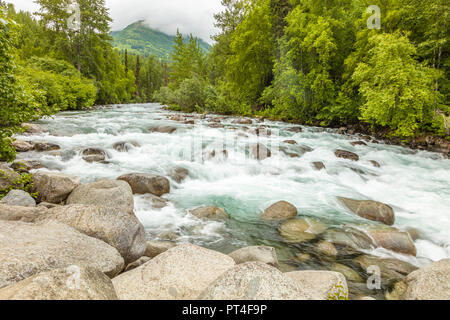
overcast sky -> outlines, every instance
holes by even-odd
[[[221,11],[221,7],[220,0],[106,0],[106,4],[113,19],[112,30],[120,30],[130,24],[139,20],[146,20],[150,26],[166,33],[174,35],[178,27],[183,34],[191,33],[211,43],[210,36],[215,33],[213,14]],[[33,0],[5,0],[12,3],[19,9],[30,11],[37,11],[38,7]]]

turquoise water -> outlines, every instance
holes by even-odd
[[[359,199],[370,199],[390,204],[396,212],[396,228],[414,227],[421,232],[421,238],[415,242],[418,252],[417,257],[412,258],[381,249],[370,250],[372,254],[395,257],[420,266],[450,256],[450,161],[437,154],[423,151],[413,151],[402,147],[374,143],[354,147],[349,143],[362,138],[338,135],[333,130],[308,127],[303,127],[303,133],[293,133],[286,130],[291,125],[267,121],[250,125],[234,125],[231,118],[223,119],[226,129],[214,129],[207,126],[208,120],[196,120],[195,126],[169,120],[175,113],[164,110],[158,104],[117,105],[114,107],[85,112],[65,112],[39,122],[50,131],[46,135],[19,138],[35,141],[42,140],[59,144],[63,155],[68,151],[75,152],[74,158],[49,153],[29,153],[20,155],[24,158],[40,159],[49,169],[79,176],[84,183],[102,178],[116,179],[121,174],[133,172],[149,172],[166,176],[174,166],[182,166],[189,170],[189,176],[181,185],[171,180],[172,192],[164,196],[173,204],[160,210],[152,209],[142,196],[136,196],[136,214],[146,228],[150,239],[163,239],[169,234],[180,242],[188,241],[223,251],[227,253],[242,246],[264,244],[275,246],[286,268],[318,268],[318,261],[303,266],[292,262],[296,254],[313,250],[308,243],[296,246],[287,245],[280,236],[275,225],[260,222],[258,216],[265,208],[280,200],[289,201],[297,207],[300,215],[314,217],[330,227],[340,228],[346,225],[364,226],[371,223],[348,212],[337,200],[337,196]],[[214,205],[225,208],[232,218],[225,222],[201,221],[188,214],[188,210],[203,205]],[[272,149],[272,157],[261,162],[247,157],[249,143],[260,141]],[[86,163],[81,158],[81,151],[88,147],[100,147],[108,152],[107,163]],[[281,142],[293,138],[298,144],[314,148],[298,158],[291,158],[281,150],[286,147],[291,153],[300,151]],[[334,157],[334,149],[344,149],[357,153],[360,157],[359,163]],[[124,153],[116,152],[112,146],[119,141],[135,141],[141,146]],[[179,128],[174,134],[149,133],[147,129],[157,125],[170,125]],[[225,149],[228,153],[228,159],[200,160],[202,154]],[[257,137],[248,130],[264,124],[273,130],[270,137]],[[310,166],[313,161],[323,161],[327,170],[317,171]],[[375,168],[368,160],[375,160],[381,164],[381,168]]]

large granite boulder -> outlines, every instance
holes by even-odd
[[[177,246],[176,243],[168,241],[157,241],[151,240],[153,241],[147,241],[146,246],[145,256],[152,258],[153,258],[166,251],[172,248]]]
[[[6,287],[39,273],[59,268],[64,268],[74,265],[82,267],[93,267],[103,272],[111,278],[121,272],[124,267],[124,260],[116,249],[102,241],[85,235],[66,225],[56,221],[48,221],[41,223],[30,223],[6,221],[0,221],[0,288]]]
[[[17,139],[13,141],[11,145],[17,152],[27,152],[32,150],[33,149],[33,145],[31,143],[21,140]]]
[[[201,292],[205,290],[207,286],[235,265],[233,259],[221,253],[203,248],[190,244],[183,244],[158,255],[147,263],[139,267],[128,272],[124,273],[113,279],[113,283],[120,299],[125,300],[193,300],[197,298]]]
[[[0,220],[7,221],[16,221],[29,222],[33,222],[41,216],[47,214],[47,208],[43,207],[30,207],[16,206],[5,204],[0,203]]]
[[[144,227],[135,216],[115,208],[90,205],[69,205],[54,208],[49,210],[46,215],[41,217],[41,219],[50,220],[55,220],[68,225],[86,235],[103,241],[116,248],[124,259],[126,264],[133,262],[144,255],[146,248],[146,235]]]
[[[288,277],[277,269],[262,262],[249,262],[240,264],[229,270],[209,285],[199,296],[199,300],[305,300],[310,299],[307,293]]]
[[[260,217],[264,220],[284,220],[296,217],[298,213],[297,208],[293,205],[285,201],[280,201],[272,205],[263,212]]]
[[[264,246],[250,246],[252,247],[247,247],[239,249],[229,254],[230,257],[234,260],[236,264],[241,264],[243,263],[257,261],[265,263],[274,267],[278,267],[278,260],[276,251],[274,247]]]
[[[411,273],[402,281],[396,284],[394,290],[387,297],[388,299],[415,300],[450,300],[450,259],[445,259],[433,263],[425,267]]]
[[[395,223],[395,215],[393,209],[388,205],[383,203],[370,200],[356,200],[340,197],[338,197],[338,200],[354,213],[361,217],[369,220],[376,221],[383,223],[390,226]]]
[[[36,205],[36,201],[30,195],[30,194],[22,190],[11,190],[0,202],[0,204],[4,204],[16,206],[31,207],[35,207]]]
[[[134,208],[134,200],[131,188],[128,183],[121,181],[103,179],[96,182],[85,184],[78,187],[71,193],[66,202],[68,205],[73,204],[96,205],[115,208],[123,212],[133,214]]]
[[[45,202],[57,204],[64,202],[71,193],[76,188],[81,184],[80,180],[76,177],[70,175],[59,173],[39,171],[33,175],[33,188],[32,192],[37,194],[37,202]]]
[[[65,268],[54,269],[50,271],[40,273],[7,287],[0,289],[0,300],[97,300],[118,300],[118,298],[111,280],[102,271],[89,267],[70,266]]]
[[[308,296],[313,300],[329,300],[330,296],[336,293],[348,298],[349,294],[347,282],[345,276],[341,273],[330,271],[294,271],[292,272],[285,273],[285,275],[295,281]],[[342,292],[335,292],[340,285]]]
[[[160,197],[161,196],[170,192],[170,183],[168,179],[164,177],[152,174],[142,173],[133,173],[129,174],[123,175],[116,180],[127,182],[131,187],[133,194],[145,194],[149,193]]]

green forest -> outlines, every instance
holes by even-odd
[[[406,139],[424,133],[449,137],[449,76],[448,5],[446,0],[223,0],[224,11],[214,16],[219,33],[213,36],[214,44],[207,53],[198,38],[177,33],[169,62],[152,55],[141,55],[114,48],[110,27],[111,19],[104,0],[79,0],[81,24],[78,30],[69,27],[67,22],[72,14],[66,10],[70,0],[36,0],[41,8],[34,14],[15,10],[13,6],[0,0],[0,160],[13,160],[15,152],[10,144],[14,133],[20,132],[22,123],[67,110],[81,110],[97,105],[124,103],[161,102],[176,110],[257,116],[319,126],[339,126],[361,123],[376,129],[388,130],[389,135]],[[380,28],[368,28],[368,22],[374,13],[366,8],[376,4],[381,10]]]
[[[220,33],[214,36],[215,43],[210,53],[204,56],[193,41],[183,43],[179,34],[175,47],[169,87],[162,88],[156,98],[175,109],[187,111],[204,111],[228,114],[257,115],[269,118],[322,126],[336,126],[362,123],[377,129],[387,130],[388,134],[405,139],[423,132],[448,136],[449,106],[449,80],[448,5],[446,0],[320,0],[222,0],[225,11],[215,16]],[[381,28],[367,28],[373,13],[366,9],[371,5],[377,5],[381,11]]]

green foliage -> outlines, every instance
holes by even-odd
[[[328,300],[349,300],[349,298],[348,294],[343,285],[340,281],[332,287],[330,291],[328,296]]]
[[[26,192],[30,193],[30,195],[35,198],[37,197],[37,193],[31,193],[31,191],[33,188],[33,183],[32,174],[26,173],[21,173],[18,178],[12,181],[11,182],[9,187],[4,189],[0,189],[0,200],[6,196],[11,190],[22,190]],[[5,179],[6,177],[6,173],[2,170],[0,170],[0,176],[4,176]]]
[[[114,40],[114,46],[120,50],[126,50],[131,54],[145,56],[154,56],[159,59],[169,60],[172,54],[174,42],[176,37],[168,35],[162,32],[153,29],[146,25],[145,21],[139,21],[127,26],[124,30],[112,32],[111,35]],[[199,44],[202,50],[206,53],[210,49],[210,45],[199,38]],[[185,42],[189,40],[189,37],[184,37]]]

